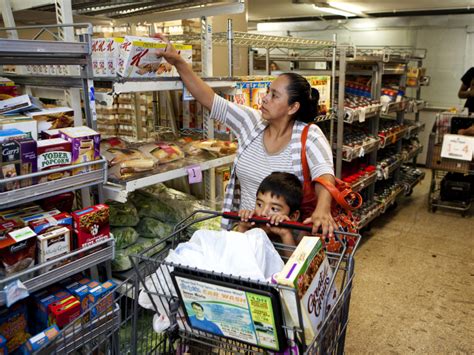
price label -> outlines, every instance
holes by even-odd
[[[201,169],[199,165],[192,165],[194,166],[190,166],[187,168],[188,174],[188,178],[189,184],[193,184],[202,182],[202,173]]]
[[[444,134],[443,141],[441,153],[441,157],[459,160],[471,161],[473,157],[474,143],[474,137],[469,137],[460,135]]]
[[[364,107],[359,110],[359,121],[361,122],[365,122],[366,116],[366,108]]]
[[[183,101],[191,101],[195,99],[193,96],[188,90],[185,86],[183,82]]]

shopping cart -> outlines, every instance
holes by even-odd
[[[441,193],[441,185],[447,174],[454,173],[474,176],[474,166],[473,161],[465,161],[441,157],[442,145],[445,134],[456,133],[458,128],[465,128],[474,123],[474,116],[470,116],[445,112],[437,114],[432,131],[430,134],[426,162],[426,167],[432,169],[430,188],[428,198],[429,211],[436,212],[438,208],[444,208],[461,212],[462,217],[467,215],[473,203],[468,199],[458,200],[447,200],[442,198]]]
[[[169,326],[163,334],[168,338],[167,347],[154,349],[153,353],[173,352],[178,353],[258,353],[262,352],[273,353],[284,352],[287,345],[297,347],[299,353],[316,354],[343,353],[348,318],[350,299],[354,275],[354,255],[361,235],[337,231],[336,236],[343,246],[339,253],[326,253],[333,273],[329,288],[334,284],[337,288],[339,295],[332,307],[325,315],[326,305],[321,306],[324,321],[315,339],[305,339],[301,306],[295,289],[265,282],[260,282],[225,274],[202,270],[166,261],[167,252],[181,242],[188,241],[194,225],[209,219],[219,217],[238,219],[235,214],[223,214],[207,211],[196,211],[175,227],[174,233],[160,243],[166,243],[166,248],[156,255],[150,255],[153,247],[137,255],[131,257],[140,285],[141,292],[140,299],[145,296],[151,302],[153,311],[166,316],[169,320]],[[243,292],[267,299],[271,307],[274,328],[267,329],[264,324],[254,322],[254,330],[261,327],[260,332],[267,331],[273,340],[265,345],[262,341],[249,340],[248,334],[240,338],[219,336],[192,326],[183,301],[183,292],[192,292],[183,288],[182,280],[192,280],[191,285],[199,285],[221,292],[239,295]],[[280,227],[306,231],[311,231],[311,227],[294,222],[280,223]],[[287,303],[292,301],[297,310],[298,317],[290,317],[283,308],[284,298]],[[275,247],[283,257],[296,248],[274,242]],[[345,238],[352,238],[353,246],[347,253]],[[269,220],[254,217],[253,221],[260,224]],[[140,305],[135,305],[134,310],[140,309]]]

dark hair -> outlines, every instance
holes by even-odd
[[[312,122],[318,114],[319,93],[317,89],[311,87],[309,83],[302,75],[291,72],[280,74],[280,76],[288,77],[289,82],[286,88],[286,91],[288,95],[288,105],[291,105],[296,102],[299,102],[300,107],[294,115],[294,119],[306,123]]]
[[[204,309],[202,305],[196,302],[192,302],[191,305],[191,307],[196,306],[200,308],[204,311]]]
[[[302,188],[302,184],[296,175],[284,172],[273,172],[262,181],[257,191],[257,197],[259,193],[265,193],[269,192],[273,195],[283,198],[290,209],[290,213],[292,213],[299,210],[302,202],[303,193]]]

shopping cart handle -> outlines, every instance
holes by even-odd
[[[311,232],[312,230],[312,224],[304,224],[299,222],[291,221],[287,221],[278,223],[278,227]],[[254,222],[258,224],[266,224],[270,222],[270,218],[254,216],[247,221],[249,222]],[[222,214],[223,218],[225,218],[233,220],[240,221],[241,219],[237,212],[223,212]]]

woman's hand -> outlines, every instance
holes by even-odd
[[[318,204],[316,208],[311,217],[307,218],[303,223],[306,224],[313,223],[312,231],[312,235],[316,235],[319,231],[320,226],[322,230],[322,235],[331,237],[334,235],[334,231],[337,230],[337,225],[334,220],[331,214],[331,210],[330,205],[326,205]]]
[[[180,54],[174,47],[166,36],[160,33],[159,34],[155,34],[154,37],[160,39],[167,44],[167,45],[164,51],[162,50],[157,50],[156,52],[156,56],[158,57],[162,57],[169,63],[175,66],[177,66],[182,63],[186,64],[185,60],[182,58]]]

